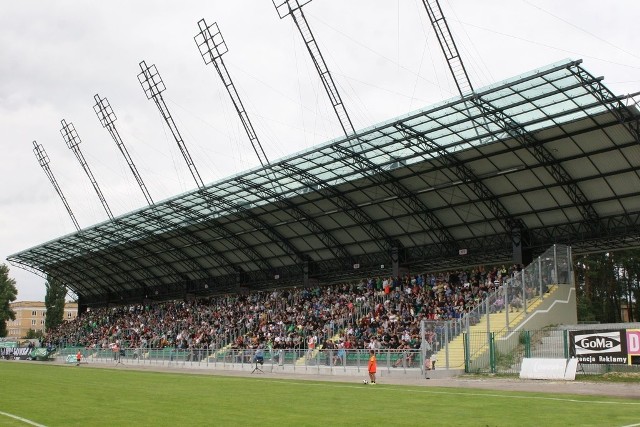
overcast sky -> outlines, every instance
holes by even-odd
[[[219,0],[195,1],[124,0],[96,1],[3,1],[0,17],[0,209],[0,264],[10,255],[76,231],[74,225],[54,189],[33,154],[32,140],[42,145],[51,160],[50,167],[82,229],[108,219],[92,185],[60,134],[61,118],[73,123],[82,141],[81,150],[112,212],[117,216],[147,205],[143,195],[107,130],[102,128],[93,110],[95,93],[108,99],[117,116],[116,127],[152,197],[156,202],[197,187],[177,146],[153,102],[147,100],[137,80],[140,60],[157,66],[167,88],[163,95],[201,177],[206,184],[259,165],[231,102],[212,64],[206,67],[193,41],[199,19],[218,23],[229,50],[223,58],[269,160],[307,149],[341,135],[340,127],[292,18],[280,20],[270,0],[223,1]],[[640,17],[640,1],[552,0],[444,0],[440,1],[475,89],[568,58],[584,60],[583,66],[619,95],[640,91],[640,38],[636,23]],[[314,0],[303,9],[357,130],[452,97],[456,90],[421,0]],[[44,300],[44,279],[12,265],[9,275],[17,281],[18,300]]]

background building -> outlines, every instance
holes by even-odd
[[[9,304],[11,308],[17,316],[15,320],[7,322],[8,338],[21,338],[25,337],[30,329],[45,332],[46,307],[44,302],[38,301],[22,301]],[[63,318],[66,321],[72,320],[77,317],[78,309],[77,303],[73,302],[66,302]]]

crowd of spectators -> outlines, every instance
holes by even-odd
[[[345,351],[351,349],[387,349],[408,350],[421,348],[421,336],[420,325],[422,320],[441,321],[461,318],[468,314],[491,292],[501,286],[506,277],[519,270],[521,266],[497,267],[402,276],[368,278],[355,283],[308,288],[280,289],[244,294],[218,296],[187,301],[176,301],[89,309],[72,321],[65,322],[57,329],[49,333],[46,339],[58,346],[82,346],[88,348],[108,348],[116,342],[124,348],[166,348],[200,350],[217,350],[224,347],[235,349],[253,349],[258,348],[307,350],[310,358],[314,348],[335,349],[333,362],[339,364]],[[428,345],[434,345],[435,333],[430,328],[426,334]]]

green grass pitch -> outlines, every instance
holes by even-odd
[[[42,425],[47,426],[253,426],[355,425],[408,426],[619,426],[640,425],[640,400],[587,396],[493,391],[472,389],[386,385],[362,385],[362,378],[356,377],[349,383],[278,379],[274,374],[247,378],[206,374],[170,373],[56,365],[21,362],[0,362],[0,426]]]

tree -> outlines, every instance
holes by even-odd
[[[15,314],[11,308],[10,303],[16,300],[18,291],[15,285],[15,280],[9,277],[9,269],[7,265],[1,263],[0,268],[0,337],[5,337],[7,334],[7,321],[11,320],[15,320]]]
[[[23,338],[28,339],[41,339],[43,338],[43,334],[41,330],[35,331],[37,330],[31,329],[30,328],[27,332],[26,336]]]
[[[578,321],[595,321],[603,323],[616,323],[621,321],[623,312],[630,322],[634,322],[640,319],[640,308],[638,302],[640,298],[640,249],[630,249],[613,252],[589,254],[576,257],[575,268],[577,276],[577,287]]]
[[[626,308],[626,313],[630,322],[637,322],[640,318],[640,308],[638,304],[640,300],[640,249],[623,250],[619,255],[619,261],[620,265],[619,270],[620,280],[622,288],[622,299]]]
[[[48,275],[46,285],[45,305],[46,309],[45,330],[48,332],[58,327],[63,322],[65,299],[67,293],[67,289],[64,283],[57,279]]]

